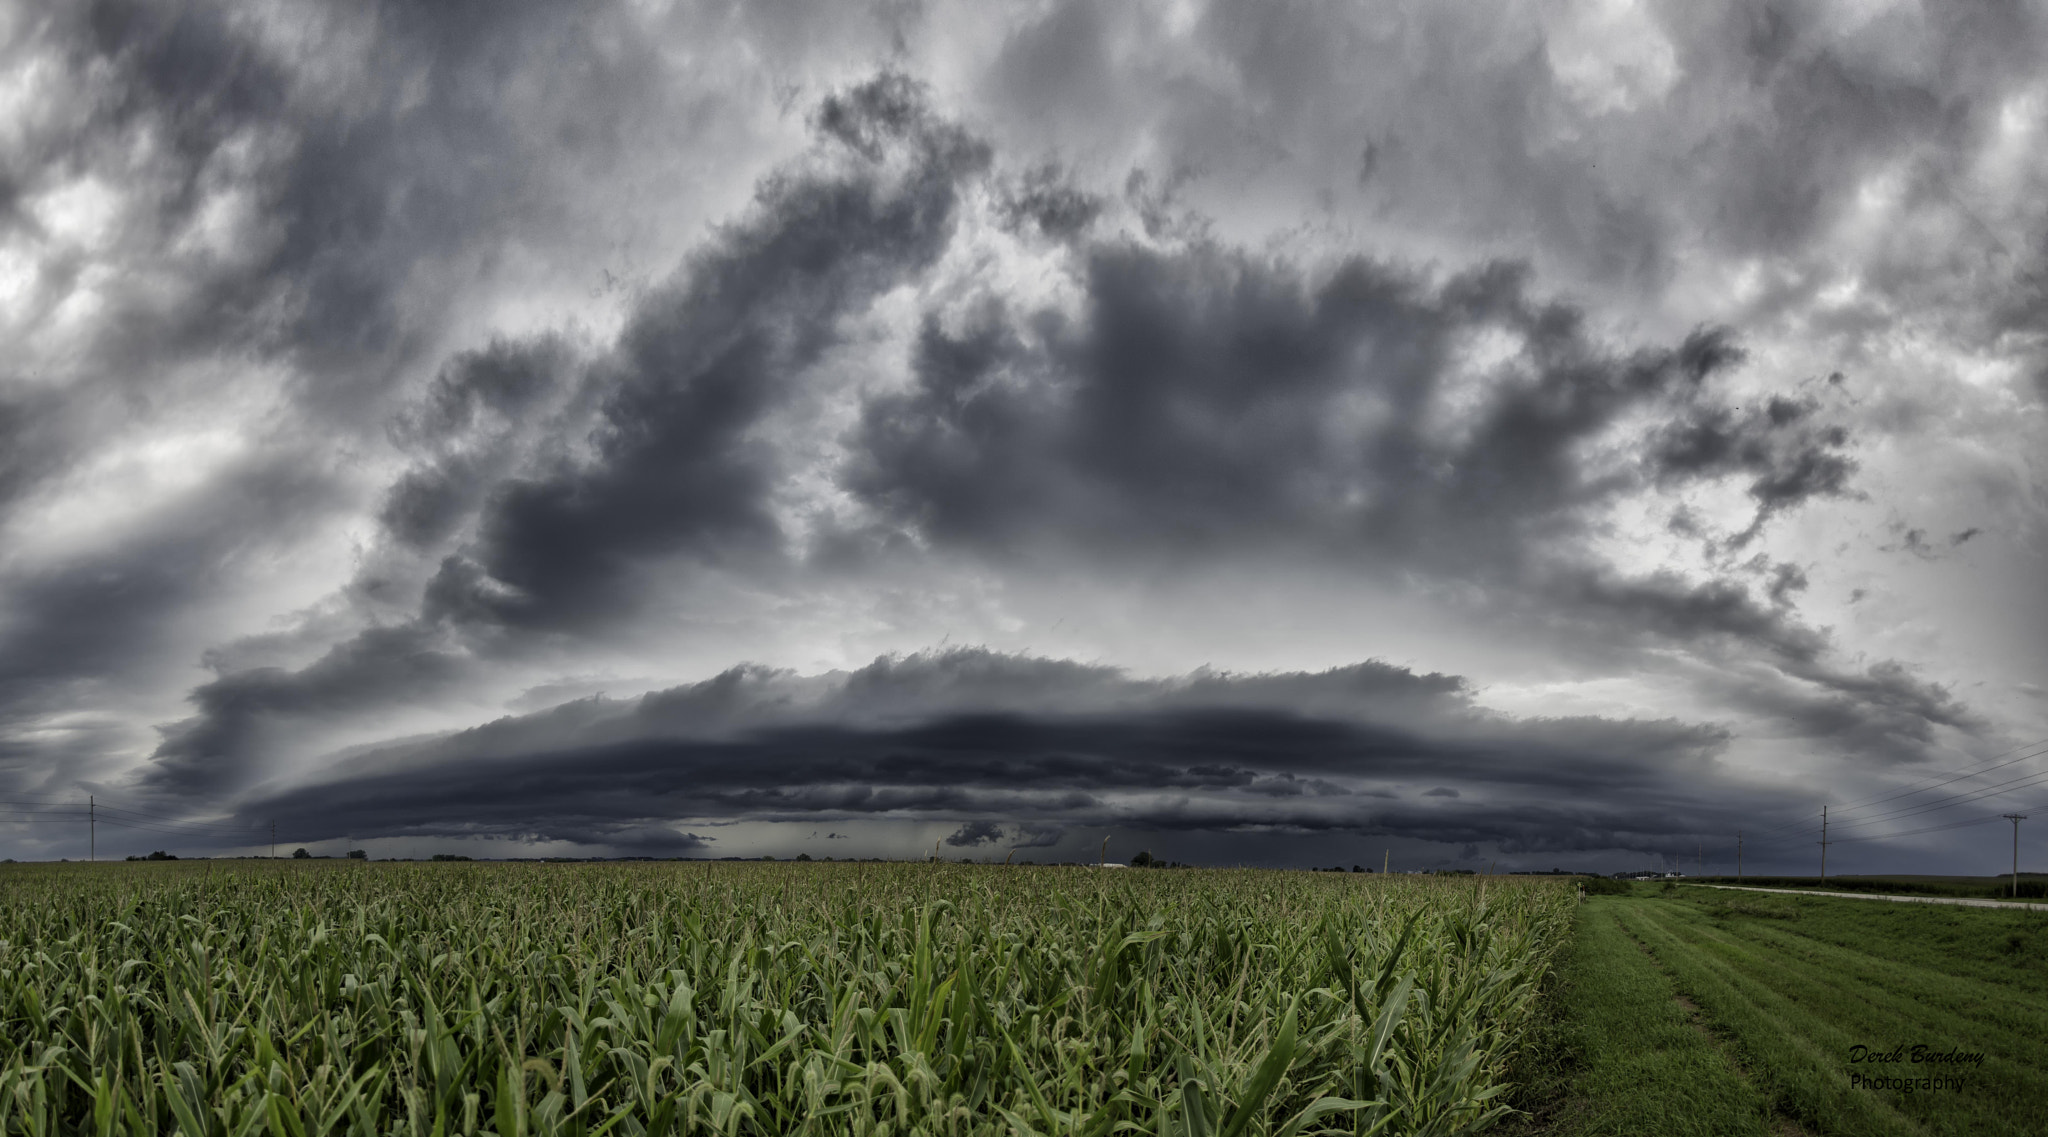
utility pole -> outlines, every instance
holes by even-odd
[[[96,861],[96,795],[89,795],[89,861]]]
[[[1823,829],[1820,843],[1821,847],[1821,871],[1820,880],[1824,885],[1826,877],[1826,849],[1829,843],[1827,836],[1828,821],[1827,816],[1827,806],[1823,806]]]
[[[2013,823],[2013,875],[2012,896],[2015,900],[2017,896],[2017,826],[2020,821],[2026,819],[2028,815],[2016,814],[2001,815]]]

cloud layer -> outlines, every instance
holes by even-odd
[[[1232,831],[1390,835],[1540,854],[1612,849],[1670,853],[1765,799],[1717,764],[1725,733],[1682,724],[1582,718],[1516,721],[1477,710],[1460,680],[1370,662],[1327,672],[1245,676],[1208,672],[1145,682],[1108,668],[968,649],[877,661],[861,670],[808,677],[751,667],[630,701],[587,700],[437,738],[364,751],[334,765],[323,780],[254,798],[241,811],[245,825],[272,818],[302,839],[430,835],[589,843],[668,855],[705,846],[684,822],[783,821],[817,825],[863,819],[960,824],[945,840],[955,848],[1051,846],[1062,830],[1205,833],[1226,857]],[[1702,812],[1703,790],[1723,804]]]
[[[0,369],[0,771],[10,792],[53,798],[97,789],[182,818],[282,817],[340,838],[468,836],[681,852],[829,820],[980,851],[1104,825],[1213,836],[1219,859],[1276,857],[1270,834],[1379,831],[1458,847],[1633,856],[1734,826],[1767,778],[1801,802],[1945,768],[2048,733],[2043,348],[2043,30],[2025,9],[1638,8],[1275,10],[1226,3],[1167,10],[601,5],[570,20],[548,5],[387,7],[298,3],[267,9],[92,4],[11,17],[0,188],[0,322],[18,349]]]

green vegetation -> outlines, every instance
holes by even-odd
[[[1776,877],[1762,876],[1697,878],[1692,883],[1721,884],[1763,888],[1780,888],[1992,899],[2014,898],[2014,879],[2009,875],[1990,877],[1917,875],[1831,876],[1822,881],[1819,877]],[[2020,873],[2017,883],[2017,900],[2048,898],[2048,876],[2036,873]]]
[[[1560,991],[1559,1024],[1551,1030],[1565,1070],[1557,1077],[1561,1133],[2031,1134],[2039,1132],[2040,1103],[2048,1093],[2048,1045],[2039,1028],[2048,1018],[2048,913],[1727,892],[1667,885],[1637,887],[1630,897],[1600,897],[1584,906]],[[1854,1083],[1857,1078],[1942,1080],[1908,1088]],[[1980,1061],[1913,1061],[1916,1045],[1926,1055],[1982,1055]]]
[[[1528,1104],[1551,1114],[1541,1132],[1607,1137],[1769,1134],[1770,1101],[1733,1063],[1725,1047],[1703,1026],[1698,1013],[1678,992],[1669,973],[1628,932],[1619,918],[1623,905],[1591,901],[1582,908],[1574,941],[1549,1004],[1559,1017],[1538,1031],[1539,1046],[1556,1064],[1543,1076],[1527,1077],[1535,1089]]]
[[[364,1134],[693,1133],[758,1134],[1450,1134],[1477,1131],[1504,1112],[1505,1081],[1574,908],[1571,882],[1210,871],[1127,873],[940,865],[400,865],[304,859],[279,863],[7,866],[0,880],[0,1133]]]

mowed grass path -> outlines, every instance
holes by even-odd
[[[1564,1097],[1539,1124],[1508,1126],[1516,1134],[1568,1134],[1572,1137],[1763,1137],[1770,1133],[1771,1101],[1741,1070],[1682,999],[1669,972],[1624,927],[1619,913],[1626,903],[1598,897],[1581,908],[1574,943],[1562,968],[1554,1005],[1564,1016],[1544,1037],[1545,1043],[1567,1067],[1562,1083],[1548,1088],[1551,1095]]]
[[[1578,1110],[1565,1132],[1748,1133],[1802,1131],[1814,1135],[2041,1134],[2048,1121],[2048,914],[1800,897],[1754,896],[1681,888],[1660,894],[1596,899],[1585,907],[1571,968],[1574,1029],[1579,1047]],[[1962,1089],[1871,1089],[1851,1082],[1856,1075],[1956,1079]],[[1911,1063],[1913,1046],[1981,1053],[1982,1064]],[[1903,1047],[1908,1060],[1894,1064],[1850,1061],[1858,1044],[1880,1053]]]
[[[0,1133],[255,1135],[650,1134],[867,1135],[1160,1134],[1218,1137],[1474,1133],[1501,1112],[1508,1071],[1571,918],[1573,894],[1560,882],[1225,871],[1128,872],[942,865],[587,865],[189,864],[0,867]]]

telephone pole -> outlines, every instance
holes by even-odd
[[[1820,880],[1824,885],[1826,877],[1826,848],[1830,843],[1827,838],[1828,821],[1827,816],[1827,806],[1823,806],[1823,829],[1820,843],[1821,849],[1821,871]]]
[[[2018,814],[2007,814],[2002,816],[2013,823],[2013,876],[2012,895],[2015,900],[2017,896],[2017,826],[2020,821],[2026,819],[2028,815]]]

